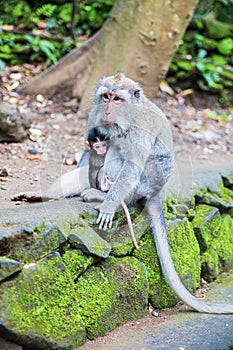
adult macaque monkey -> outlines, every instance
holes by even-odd
[[[99,206],[99,214],[97,222],[101,228],[111,227],[114,214],[120,207],[123,200],[127,205],[144,198],[146,202],[145,207],[151,218],[152,231],[162,270],[169,285],[184,302],[199,312],[212,313],[233,313],[233,305],[208,303],[200,301],[189,293],[180,280],[173,266],[168,244],[162,206],[160,201],[159,194],[169,177],[173,166],[172,136],[169,123],[162,111],[145,96],[141,88],[137,83],[121,74],[103,78],[97,86],[94,103],[89,116],[89,129],[94,127],[110,141],[104,164],[104,173],[113,183],[108,192],[104,193],[94,188],[81,187],[86,184],[76,180],[75,189],[71,189],[70,182],[74,180],[74,174],[80,175],[81,171],[78,169],[62,177],[63,186],[68,180],[68,185],[63,192],[72,194],[82,192],[81,197],[87,201],[94,201],[98,200],[102,202]]]

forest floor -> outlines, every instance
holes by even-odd
[[[82,119],[78,112],[79,104],[77,99],[61,95],[50,99],[40,95],[35,96],[21,95],[16,91],[35,75],[40,73],[43,68],[43,65],[35,66],[27,64],[19,67],[6,67],[4,71],[0,71],[0,101],[14,105],[23,113],[30,117],[32,122],[30,131],[27,138],[21,142],[16,143],[0,143],[0,208],[18,205],[30,205],[24,202],[10,202],[10,196],[22,191],[32,191],[47,187],[49,183],[62,174],[74,168],[83,151],[86,131],[86,119]],[[174,93],[163,84],[156,96],[155,102],[164,112],[171,122],[173,129],[175,154],[177,160],[191,163],[206,164],[218,162],[233,163],[233,107],[222,107],[216,95],[209,95],[205,93],[199,93],[188,90],[178,93]]]

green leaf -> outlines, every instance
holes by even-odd
[[[206,70],[205,67],[206,67],[205,63],[201,61],[197,61],[196,64],[196,68],[202,73]]]
[[[233,49],[233,39],[232,39],[229,37],[230,38],[226,38],[220,41],[217,46],[218,51],[222,54],[228,56],[226,55],[230,55]]]

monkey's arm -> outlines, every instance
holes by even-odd
[[[89,189],[85,189],[81,194],[81,198],[86,202],[103,202],[106,197],[107,194],[104,192],[94,188],[87,188]]]
[[[111,228],[114,215],[116,211],[120,209],[122,201],[128,203],[130,202],[133,197],[135,190],[140,182],[142,172],[138,166],[126,159],[123,163],[121,170],[118,176],[111,187],[106,196],[103,203],[98,206],[99,214],[97,221],[100,229],[107,229],[107,227]]]

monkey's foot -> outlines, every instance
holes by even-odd
[[[103,202],[106,196],[106,193],[96,189],[92,188],[84,190],[81,194],[81,198],[86,202]]]
[[[42,198],[40,193],[38,192],[21,192],[11,197],[11,201],[27,201],[31,202],[38,201],[42,201]]]

